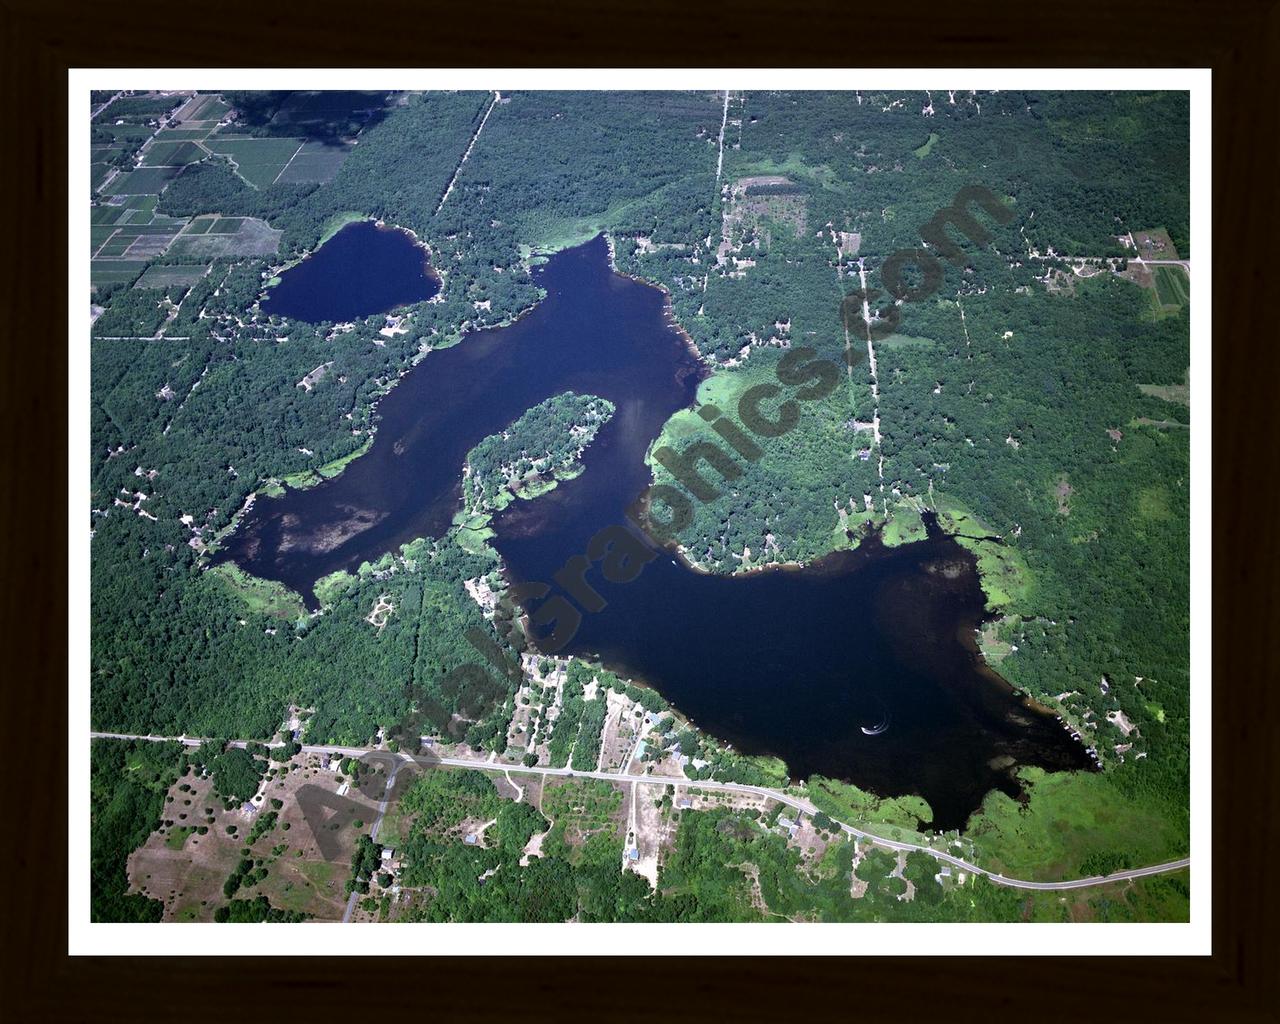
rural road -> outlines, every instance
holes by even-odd
[[[369,835],[369,839],[376,842],[378,835],[388,804],[388,797],[385,795],[379,804],[377,816],[372,824]],[[411,763],[407,760],[398,760],[387,779],[384,788],[384,794],[389,794],[392,790],[399,770],[405,764]],[[358,891],[353,891],[349,896],[341,923],[348,923],[353,913],[360,894]]]
[[[400,767],[416,761],[428,767],[440,765],[492,772],[596,779],[613,782],[752,794],[766,797],[811,815],[819,813],[819,809],[808,800],[771,788],[706,780],[702,781],[596,771],[575,771],[569,768],[514,765],[491,761],[435,756],[417,759],[375,748],[302,744],[302,752],[357,757],[376,754],[399,761],[387,783],[388,791]],[[1010,878],[929,846],[887,839],[842,822],[835,822],[846,834],[891,851],[918,851],[965,871],[988,878],[993,883],[1019,889],[1048,891],[1080,889],[1189,868],[1191,857],[1097,876],[1053,882],[1042,882]],[[90,739],[121,739],[158,742],[178,742],[194,748],[206,741],[201,738],[90,732]],[[383,799],[371,835],[374,839],[388,803]],[[343,920],[349,918],[356,897],[353,893]],[[251,741],[233,740],[229,746],[244,747]],[[281,746],[279,742],[260,744],[268,747]]]
[[[1080,263],[1084,264],[1097,261],[1107,262],[1116,259],[1125,259],[1131,264],[1137,264],[1145,266],[1178,266],[1182,268],[1190,279],[1192,271],[1191,260],[1147,259],[1135,255],[1129,256],[1111,256],[1107,257],[1095,256],[1056,256],[1050,257],[1033,257],[1041,260],[1049,258],[1060,259],[1069,263]]]

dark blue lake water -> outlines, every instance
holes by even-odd
[[[439,282],[430,270],[427,252],[406,232],[364,220],[344,227],[303,261],[285,271],[260,304],[262,311],[312,323],[349,321],[427,300],[439,291]]]
[[[605,606],[583,614],[566,652],[599,657],[610,667],[653,686],[700,727],[745,752],[778,755],[797,779],[816,773],[847,780],[881,795],[918,794],[930,803],[935,828],[961,828],[991,788],[1019,793],[1012,771],[1021,764],[1065,771],[1092,767],[1086,752],[1045,709],[1020,696],[980,658],[973,641],[985,604],[972,555],[934,527],[926,541],[887,549],[874,538],[802,570],[775,570],[731,578],[693,573],[663,550],[629,583],[608,583],[594,564],[585,577]],[[430,354],[380,402],[376,443],[341,475],[313,488],[259,500],[222,553],[256,575],[282,581],[314,602],[313,582],[338,568],[352,569],[415,537],[443,535],[459,505],[461,469],[468,450],[544,399],[567,390],[609,398],[617,410],[584,454],[584,473],[534,500],[515,502],[494,519],[494,541],[512,581],[549,583],[547,600],[567,594],[554,577],[604,527],[628,522],[627,509],[650,481],[644,454],[670,415],[692,403],[705,370],[671,322],[661,291],[611,272],[603,238],[556,255],[534,273],[547,298],[512,326],[471,335],[460,345]],[[534,599],[524,606],[535,617],[543,601]]]

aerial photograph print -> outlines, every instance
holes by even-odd
[[[99,69],[72,104],[72,208],[73,338],[84,373],[71,531],[84,553],[82,705],[71,784],[83,790],[83,925],[164,924],[271,923],[554,924],[778,924],[797,937],[812,923],[1005,924],[1023,935],[1117,922],[1192,926],[1192,656],[1192,92],[1118,79],[1072,88],[985,87],[981,74],[957,74],[956,88],[868,87],[847,71],[817,87],[723,88],[653,74],[650,87],[541,87],[535,75],[494,74],[491,88],[316,88],[219,88],[250,77],[204,71],[185,89]],[[160,948],[197,929],[140,929]]]

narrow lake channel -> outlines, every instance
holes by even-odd
[[[1014,767],[1033,764],[1053,771],[1090,769],[1092,759],[1047,710],[1020,696],[981,659],[973,640],[985,607],[973,556],[931,523],[928,540],[886,549],[875,537],[805,568],[726,577],[695,573],[664,551],[630,582],[610,584],[593,569],[588,578],[606,606],[585,614],[565,652],[598,657],[609,667],[652,686],[701,728],[745,752],[782,757],[797,780],[815,773],[846,780],[881,795],[919,794],[931,804],[934,829],[961,828],[993,787],[1017,796]],[[462,465],[470,449],[544,399],[566,391],[607,397],[617,410],[583,455],[584,473],[534,500],[515,502],[493,519],[494,542],[512,582],[548,581],[604,527],[626,523],[626,510],[650,481],[645,452],[671,414],[692,404],[705,370],[667,316],[662,291],[612,272],[604,237],[557,254],[534,272],[547,298],[510,327],[476,333],[455,347],[431,353],[379,403],[376,441],[337,478],[275,498],[260,498],[219,555],[260,577],[282,581],[314,604],[313,583],[337,569],[351,569],[417,537],[443,535],[459,506]],[[313,321],[330,319],[339,297],[313,291],[318,304],[269,310]],[[401,270],[422,274],[422,251],[403,235],[412,251]],[[310,259],[321,257],[358,225],[344,229]],[[283,292],[306,262],[287,272],[273,293]]]

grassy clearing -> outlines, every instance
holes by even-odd
[[[939,139],[939,134],[931,132],[926,142],[921,146],[913,150],[915,156],[920,159],[926,158],[930,153]]]
[[[895,333],[880,341],[875,342],[877,351],[915,346],[920,347],[936,347],[937,343],[932,339],[923,337],[899,334]]]
[[[1172,385],[1139,384],[1138,387],[1143,393],[1171,403],[1183,405],[1189,408],[1191,395],[1188,369],[1182,384]]]
[[[601,233],[608,230],[623,217],[631,206],[644,201],[647,197],[617,201],[601,213],[575,218],[554,217],[537,210],[530,211],[521,218],[519,234],[527,243],[532,254],[549,254],[585,243]]]
[[[1150,229],[1131,232],[1139,256],[1146,260],[1176,260],[1180,257],[1169,233],[1163,226]]]
[[[1162,307],[1172,307],[1180,309],[1190,301],[1190,282],[1184,270],[1180,267],[1162,265],[1155,268],[1154,275],[1155,289],[1158,300]]]
[[[164,842],[164,846],[171,850],[180,850],[184,847],[189,836],[195,832],[195,828],[190,826],[172,828],[166,836]]]
[[[332,606],[338,596],[357,583],[357,577],[342,570],[338,570],[324,577],[314,583],[312,590],[322,607]]]
[[[543,791],[541,806],[542,813],[553,824],[550,845],[555,846],[557,837],[568,845],[568,857],[572,863],[578,861],[582,854],[581,847],[597,836],[620,839],[623,793],[618,787],[604,780],[548,780]]]
[[[1171,521],[1174,517],[1170,493],[1167,487],[1159,485],[1154,485],[1137,491],[1135,497],[1135,509],[1140,519],[1150,521]]]
[[[730,370],[719,370],[700,383],[694,408],[679,410],[666,422],[660,435],[653,445],[655,449],[664,445],[682,448],[687,439],[715,437],[709,431],[706,422],[694,410],[704,405],[712,405],[738,419],[737,408],[741,395],[753,386],[763,383],[777,383],[776,367],[748,362],[744,365]]]
[[[455,541],[467,552],[473,554],[484,554],[488,549],[488,542],[495,534],[489,525],[491,516],[484,514],[473,514],[459,513],[455,520]]]
[[[1014,607],[1026,607],[1031,590],[1031,578],[1026,562],[1016,548],[991,541],[977,541],[960,536],[958,543],[975,554],[982,588],[987,597],[988,608],[999,611]]]
[[[1009,620],[999,619],[984,624],[978,643],[979,648],[984,658],[988,664],[997,665],[1012,652],[1012,644],[1000,638],[1001,627]]]
[[[350,224],[371,219],[369,215],[355,211],[345,211],[334,215],[325,222],[317,247],[330,239],[344,227]]]
[[[937,500],[938,523],[946,532],[956,535],[957,542],[975,555],[982,588],[987,597],[988,607],[997,611],[1027,606],[1031,595],[1034,582],[1025,559],[1016,547],[996,541],[974,539],[995,535],[994,531],[961,505],[940,496]]]
[[[789,155],[786,160],[780,162],[768,157],[751,161],[734,167],[733,173],[735,178],[764,175],[778,175],[802,179],[815,183],[825,188],[835,186],[839,178],[832,168],[824,164],[813,165],[806,163],[801,154],[797,152]],[[726,152],[726,159],[731,155]]]
[[[814,805],[838,820],[860,827],[869,826],[886,826],[866,829],[896,840],[909,840],[916,835],[921,822],[932,819],[933,813],[926,800],[917,796],[881,798],[848,783],[813,775],[808,781],[807,795]]]
[[[370,435],[359,448],[348,454],[314,469],[309,469],[284,477],[282,482],[289,487],[296,489],[305,489],[339,475],[350,463],[368,452],[373,444],[374,438]]]
[[[227,591],[240,600],[250,612],[284,620],[294,620],[304,617],[307,613],[299,595],[275,581],[264,580],[251,576],[232,563],[222,563],[207,570],[207,574]]]
[[[926,539],[927,531],[919,512],[909,506],[899,505],[894,507],[892,516],[884,525],[881,532],[881,540],[884,545],[890,547]]]
[[[1031,793],[1027,807],[997,791],[988,795],[981,810],[970,819],[968,833],[986,866],[1020,878],[1051,881],[1158,863],[1185,855],[1188,849],[1187,818],[1167,806],[1128,796],[1101,773],[1047,773],[1037,768],[1024,768],[1018,773]]]

